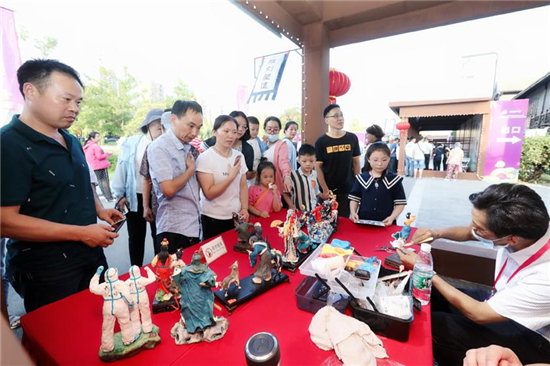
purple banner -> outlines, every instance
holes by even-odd
[[[489,137],[486,155],[484,173],[484,179],[497,182],[517,182],[523,143],[526,125],[526,121],[529,99],[523,99],[521,100],[497,101],[491,102],[491,117],[489,131]]]

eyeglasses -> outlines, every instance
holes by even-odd
[[[340,114],[336,114],[327,116],[324,118],[334,118],[338,119],[340,118],[344,118],[344,114],[342,113]]]
[[[273,128],[269,127],[265,129],[266,132],[271,133],[276,133],[280,132],[280,128],[277,127]]]

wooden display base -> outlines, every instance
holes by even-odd
[[[138,339],[132,343],[126,346],[122,343],[121,333],[119,332],[114,335],[114,341],[115,345],[113,350],[110,352],[103,352],[100,348],[99,355],[100,359],[105,362],[111,362],[130,357],[135,355],[142,350],[151,349],[155,348],[161,341],[159,334],[159,328],[155,325],[153,325],[152,333],[141,333]]]
[[[173,311],[178,309],[178,305],[174,297],[173,296],[170,300],[158,302],[155,298],[153,301],[152,306],[153,314],[157,314],[159,313]]]
[[[309,252],[305,253],[299,252],[297,253],[299,258],[297,262],[296,263],[284,262],[283,260],[283,266],[282,264],[283,269],[287,270],[294,274],[294,273],[301,265],[311,254],[315,249],[311,249]]]
[[[236,243],[233,247],[234,251],[241,253],[248,254],[249,249],[251,252],[252,250],[252,249],[249,244]]]
[[[241,289],[239,290],[235,284],[229,288],[227,297],[225,297],[225,290],[221,289],[214,292],[215,296],[218,300],[228,311],[229,315],[239,306],[249,301],[267,291],[285,282],[290,282],[288,275],[280,272],[277,276],[274,268],[272,271],[272,277],[270,281],[263,281],[262,284],[256,284],[252,282],[254,274],[240,280]]]

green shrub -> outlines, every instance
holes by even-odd
[[[537,183],[537,182],[541,181],[543,174],[550,172],[550,136],[538,136],[534,137],[528,137],[524,139],[519,175],[520,180],[527,182]]]
[[[116,168],[118,157],[118,150],[117,152],[113,152],[107,159],[110,164],[111,164],[108,169],[109,175],[111,178],[112,180],[114,172]]]

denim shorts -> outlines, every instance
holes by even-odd
[[[417,159],[413,160],[413,168],[416,169],[423,170],[425,167],[425,160],[423,159]]]

